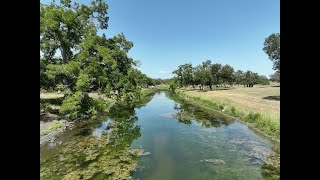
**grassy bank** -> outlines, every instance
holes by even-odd
[[[257,86],[259,87],[249,88],[239,87],[226,90],[207,91],[191,90],[177,90],[177,94],[183,97],[207,107],[217,110],[234,117],[237,117],[246,122],[250,123],[251,126],[257,128],[263,132],[269,135],[278,139],[280,138],[280,88],[272,86]]]

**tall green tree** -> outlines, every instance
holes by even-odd
[[[244,75],[243,71],[239,70],[238,70],[234,73],[235,83],[238,84],[238,87],[241,83],[241,86],[244,82]]]
[[[212,64],[211,68],[210,69],[213,80],[213,84],[214,84],[218,87],[220,83],[221,85],[221,73],[222,65],[217,63],[216,64]]]
[[[224,84],[225,83],[229,83],[227,84],[232,85],[234,81],[234,69],[229,65],[224,65],[221,69],[221,78]]]
[[[270,60],[273,62],[273,69],[280,73],[280,33],[274,33],[267,37],[264,42],[264,46],[263,51],[268,55]]]
[[[270,81],[276,82],[280,82],[280,73],[278,72],[273,73],[275,74],[270,75]]]
[[[246,71],[245,73],[245,77],[244,81],[246,86],[248,87],[252,87],[256,84],[259,84],[259,75],[256,73],[250,71]]]
[[[176,74],[178,79],[178,81],[180,85],[185,87],[186,88],[188,86],[193,84],[193,68],[191,63],[188,63],[178,66],[178,69],[173,71],[173,74]]]
[[[109,17],[107,15],[108,5],[102,0],[92,0],[90,5],[79,4],[70,0],[61,0],[60,3],[40,4],[40,61],[41,63],[40,76],[43,76],[40,83],[44,87],[49,84],[52,88],[61,87],[65,92],[65,97],[60,112],[68,115],[72,118],[78,117],[87,114],[96,114],[98,109],[103,109],[103,102],[99,102],[89,97],[88,93],[92,91],[99,91],[110,97],[115,95],[117,102],[129,102],[139,95],[141,82],[138,79],[139,74],[136,68],[138,63],[126,55],[133,46],[133,42],[127,40],[123,33],[108,39],[104,33],[101,37],[97,33],[98,30],[107,30]]]

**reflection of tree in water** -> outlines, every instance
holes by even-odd
[[[134,140],[141,136],[140,131],[140,126],[134,125],[136,124],[134,123],[138,121],[138,117],[135,114],[134,108],[132,107],[124,107],[120,105],[121,106],[116,106],[112,108],[111,108],[110,112],[111,112],[108,116],[112,119],[114,123],[114,127],[112,131],[109,135],[109,139],[111,142],[113,146],[122,147],[130,146],[133,141]]]
[[[225,125],[226,126],[230,124],[234,121],[227,117],[220,114],[215,114],[204,111],[203,108],[198,107],[192,104],[169,93],[168,92],[167,96],[179,103],[175,103],[173,108],[177,111],[177,113],[174,117],[180,122],[190,125],[192,119],[196,120],[197,122],[201,123],[202,126],[209,127],[215,127],[217,128],[221,126],[221,125]]]
[[[134,108],[136,104],[126,105],[119,105],[113,106],[107,116],[112,122],[103,132],[100,138],[92,136],[92,128],[98,121],[88,121],[88,123],[80,124],[77,128],[73,129],[74,135],[66,142],[62,146],[58,146],[46,152],[41,152],[40,165],[40,175],[41,179],[56,179],[54,178],[64,179],[130,179],[132,171],[136,168],[138,161],[138,157],[130,147],[131,143],[136,139],[141,136],[140,131],[140,127],[134,124],[138,121]],[[150,101],[146,100],[139,104],[141,106]]]

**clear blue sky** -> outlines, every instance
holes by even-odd
[[[134,46],[129,53],[130,57],[141,62],[140,68],[142,72],[153,78],[165,78],[172,77],[171,73],[179,65],[190,62],[195,66],[208,58],[214,63],[230,64],[237,70],[250,70],[268,76],[273,73],[272,64],[267,55],[262,51],[264,39],[272,33],[280,32],[280,0],[106,0],[109,6],[109,27],[105,34],[110,37],[123,32],[127,39],[134,42]],[[87,3],[91,0],[76,1]],[[49,0],[41,0],[41,2],[46,2]]]

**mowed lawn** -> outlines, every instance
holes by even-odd
[[[269,116],[273,119],[280,120],[280,87],[275,85],[271,85],[273,86],[268,86],[240,87],[235,86],[235,87],[225,90],[202,91],[198,90],[190,90],[184,91],[187,95],[199,97],[203,99],[210,100],[223,104],[225,107],[232,106],[246,113],[250,113],[251,112],[264,114]]]

